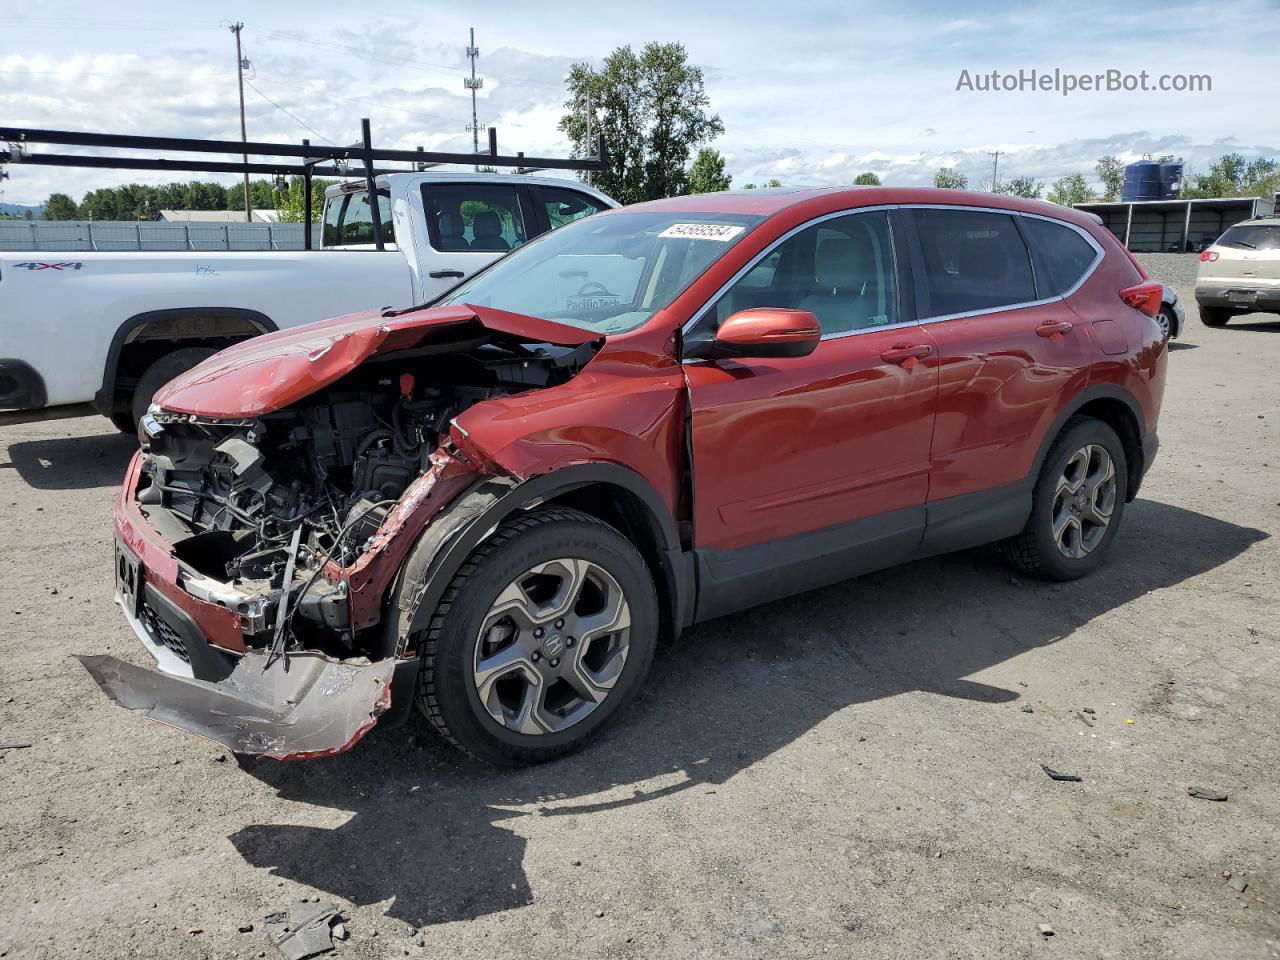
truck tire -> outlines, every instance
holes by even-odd
[[[462,751],[497,767],[513,767],[546,761],[577,749],[603,729],[637,695],[656,648],[659,604],[647,564],[633,545],[619,531],[595,517],[574,509],[547,507],[506,521],[470,555],[449,583],[418,646],[422,657],[417,704],[437,732]]]
[[[189,347],[175,350],[159,358],[144,370],[134,391],[131,403],[131,412],[134,429],[149,407],[156,392],[168,382],[214,354],[216,350],[206,347]],[[122,426],[114,416],[112,421],[118,426]]]

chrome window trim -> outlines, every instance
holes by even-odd
[[[1105,252],[1096,239],[1080,226],[1048,215],[1025,212],[1006,208],[938,203],[908,203],[904,204],[886,204],[849,208],[822,215],[797,226],[777,238],[742,267],[705,302],[681,328],[682,335],[689,333],[728,290],[779,246],[803,230],[829,220],[858,213],[896,210],[927,209],[989,213],[1043,220],[1071,229],[1084,239],[1095,250],[1095,258],[1078,280],[1064,292],[1052,297],[997,306],[968,312],[920,317],[885,326],[871,327],[822,335],[821,341],[889,330],[898,329],[1029,308],[1064,301],[1075,293],[1090,278],[1105,257]],[[1026,243],[1029,257],[1033,256],[1030,245]],[[902,280],[895,275],[896,282]]]
[[[1092,275],[1105,257],[1105,252],[1096,239],[1078,225],[1046,215],[1002,208],[944,204],[917,204],[900,204],[901,209],[927,209],[956,210],[996,214],[1042,220],[1071,229],[1084,239],[1095,252],[1095,258],[1074,284],[1062,293],[1051,297],[996,306],[958,313],[917,317],[921,325],[975,317],[994,313],[1018,310],[1064,301],[1075,293]],[[1029,257],[1033,256],[1029,243],[1025,241]]]
[[[727,291],[764,259],[773,253],[777,247],[802,231],[826,221],[853,214],[887,211],[900,208],[902,204],[882,204],[849,208],[819,216],[793,228],[777,238],[742,267],[705,302],[681,328],[682,335],[688,334]],[[918,320],[910,320],[891,325],[823,335],[820,340],[840,338],[859,333],[910,326],[918,326]],[[895,283],[901,281],[897,276],[895,262]]]

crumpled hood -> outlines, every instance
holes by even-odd
[[[171,381],[156,394],[155,402],[168,411],[220,419],[251,418],[284,408],[338,380],[375,354],[413,347],[433,338],[469,339],[489,330],[497,340],[577,346],[600,338],[600,334],[559,323],[497,309],[461,304],[414,310],[385,316],[376,310],[329,319],[257,337],[229,347]]]

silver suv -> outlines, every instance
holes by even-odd
[[[1195,293],[1202,322],[1209,327],[1223,327],[1234,314],[1261,312],[1280,313],[1280,217],[1244,221],[1231,227],[1201,254]]]

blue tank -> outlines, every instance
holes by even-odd
[[[1126,165],[1122,194],[1122,202],[1134,202],[1156,200],[1161,198],[1161,166],[1159,162],[1151,159],[1145,159]]]
[[[1183,176],[1184,163],[1165,160],[1160,162],[1160,199],[1177,199],[1180,193]]]

